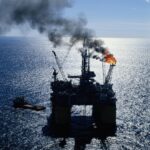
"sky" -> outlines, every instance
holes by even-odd
[[[96,35],[102,37],[135,37],[139,38],[143,37],[150,38],[150,0],[73,0],[73,3],[71,8],[67,8],[64,13],[65,16],[70,18],[73,19],[78,17],[79,16],[84,16],[87,20],[87,27],[93,29]],[[20,34],[20,32],[16,26],[12,31],[8,33],[8,35],[19,34]],[[26,33],[26,34],[30,34],[37,35],[36,31],[31,30],[31,31],[29,29],[26,31],[30,31],[31,32]],[[26,29],[23,26],[23,32],[25,33]]]
[[[67,10],[65,14],[70,17],[74,17],[78,15],[83,15],[87,18],[88,22],[88,27],[92,28],[95,32],[97,36],[108,37],[150,37],[150,0],[74,0],[74,4],[72,9]]]

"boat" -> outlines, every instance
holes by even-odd
[[[34,105],[30,104],[26,99],[25,101],[25,97],[21,96],[20,97],[16,97],[13,101],[13,107],[16,108],[31,109],[31,110],[40,111],[45,109],[46,107],[38,105]]]

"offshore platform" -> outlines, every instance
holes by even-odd
[[[94,78],[96,76],[94,72],[90,70],[90,64],[91,54],[89,48],[85,46],[80,50],[82,60],[81,71],[81,75],[70,75],[66,78],[61,66],[59,59],[54,50],[53,53],[55,58],[60,72],[64,80],[59,80],[57,77],[58,73],[55,68],[53,74],[53,79],[54,79],[51,83],[51,87],[52,91],[50,100],[51,102],[51,114],[48,120],[48,124],[46,128],[50,136],[56,138],[66,138],[70,137],[75,138],[76,149],[79,149],[78,145],[84,145],[88,143],[93,138],[105,139],[109,136],[115,136],[116,130],[116,100],[115,93],[112,88],[113,84],[110,83],[113,69],[115,65],[111,64],[108,71],[103,84],[96,82]],[[85,110],[87,105],[92,107],[92,115],[90,116],[83,115],[79,116],[73,116],[72,111],[72,105],[84,106]],[[75,84],[71,81],[75,78],[79,78],[79,84]]]

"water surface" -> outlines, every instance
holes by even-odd
[[[47,123],[47,118],[50,114],[50,101],[49,101],[51,89],[50,88],[50,82],[52,79],[52,66],[57,68],[55,60],[51,52],[52,48],[51,44],[45,39],[17,37],[0,37],[0,128],[1,126],[0,135],[0,149],[8,149],[13,150],[28,149],[37,150],[42,149],[53,150],[60,149],[59,144],[59,139],[54,139],[43,135],[42,129]],[[150,103],[150,43],[150,39],[108,38],[104,38],[105,43],[108,45],[111,51],[116,57],[118,61],[113,74],[113,80],[112,80],[118,101],[117,102],[117,137],[108,137],[106,143],[107,149],[115,150],[126,149],[141,149],[146,150],[150,149]],[[24,95],[28,100],[34,104],[41,104],[46,106],[46,110],[42,112],[36,112],[28,110],[23,110],[19,109],[15,110],[12,106],[12,100],[14,97]],[[80,72],[81,60],[80,55],[75,47],[71,52],[64,66],[64,71],[68,74],[79,74]],[[95,71],[97,75],[96,80],[102,83],[102,67],[101,63],[95,60],[91,60],[91,70]],[[91,150],[102,149],[101,143],[97,139],[93,139],[86,147],[87,150]],[[66,54],[66,47],[62,47],[55,49],[61,61]],[[64,149],[72,150],[74,146],[74,139],[67,139],[67,144]],[[108,67],[106,64],[106,71]]]

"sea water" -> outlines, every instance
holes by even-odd
[[[56,62],[51,50],[55,50],[61,62],[62,62],[67,53],[67,46],[53,48],[51,43],[46,39],[27,37],[0,37],[0,129],[0,149],[20,150],[27,149],[37,150],[41,149],[54,150],[60,149],[59,144],[60,139],[56,139],[43,135],[42,129],[47,123],[47,117],[49,117],[51,111],[50,106],[50,91],[51,93],[50,83],[52,80],[53,67],[58,70]],[[116,92],[117,102],[117,130],[116,137],[108,137],[106,141],[106,149],[116,150],[125,149],[141,149],[146,150],[150,149],[150,72],[150,39],[130,38],[102,38],[111,51],[117,59],[117,64],[114,70],[112,80],[114,91]],[[81,58],[78,49],[81,46],[77,45],[71,50],[63,66],[64,71],[66,75],[69,74],[76,75],[80,74],[81,64]],[[40,104],[46,106],[46,111],[37,112],[29,110],[15,109],[11,106],[13,105],[12,101],[17,96],[24,96],[30,102],[34,104]],[[96,80],[101,83],[103,83],[102,66],[101,62],[97,60],[91,60],[91,70],[95,71],[96,75]],[[93,138],[90,144],[85,145],[87,150],[94,150],[103,148],[99,140]],[[74,139],[68,137],[67,144],[64,149],[72,150],[74,146]],[[106,74],[108,69],[108,65],[106,63],[105,68]],[[82,113],[76,108],[74,113]],[[61,75],[57,76],[61,79]],[[87,112],[90,111],[87,107]],[[77,80],[73,82],[78,82]]]

